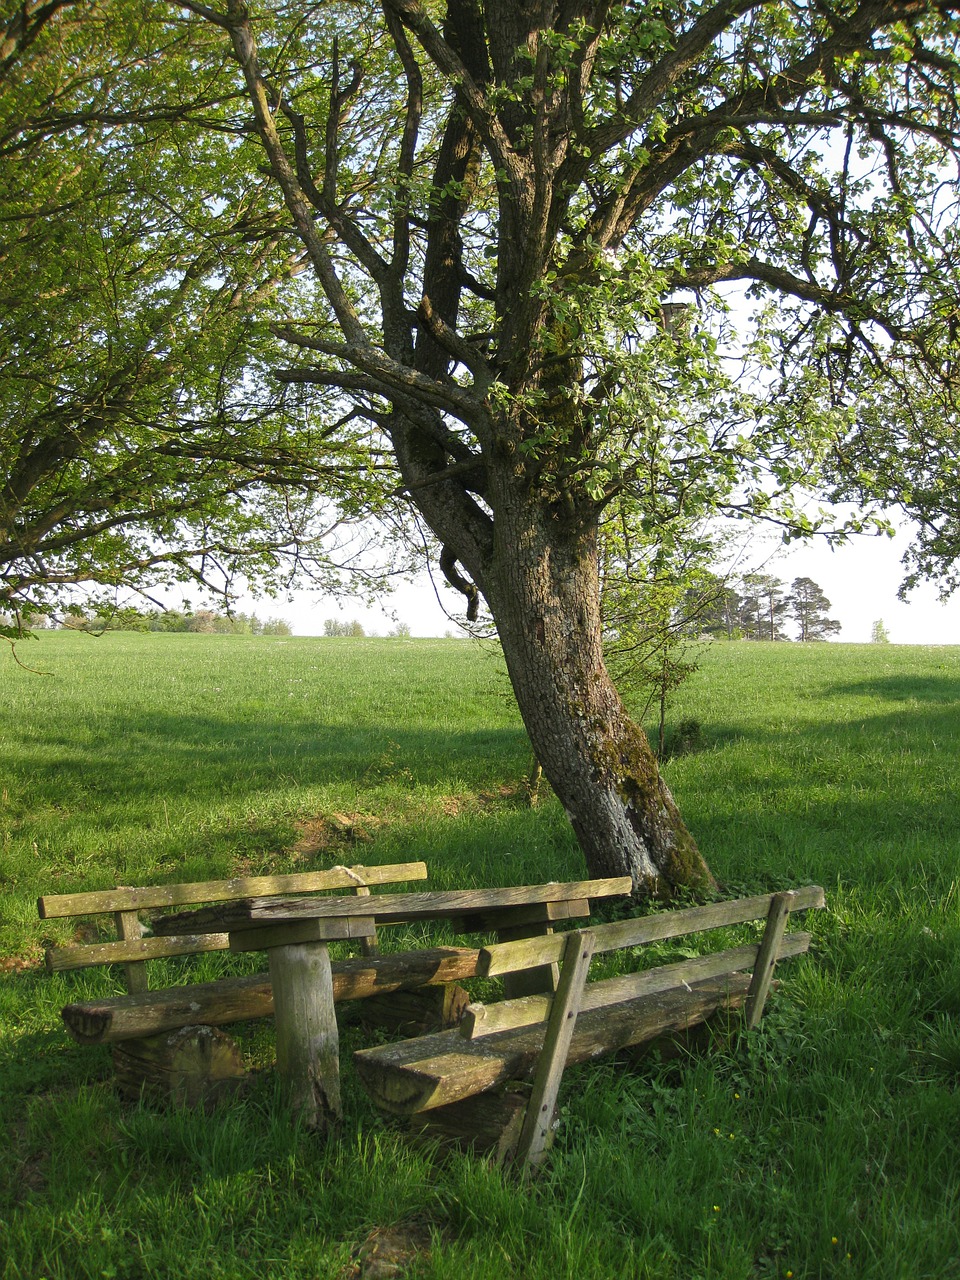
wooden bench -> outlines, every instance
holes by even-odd
[[[630,919],[545,938],[519,940],[483,948],[478,969],[483,976],[505,975],[555,962],[563,962],[556,995],[531,995],[487,1005],[471,1004],[458,1029],[356,1052],[354,1060],[361,1079],[377,1106],[392,1114],[416,1117],[419,1132],[474,1144],[526,1168],[540,1160],[552,1139],[555,1100],[565,1066],[674,1037],[729,1011],[744,1007],[747,1028],[759,1022],[777,960],[806,952],[810,934],[784,931],[792,911],[826,906],[823,889],[813,887]],[[761,940],[616,977],[586,982],[592,956],[759,920],[766,921]],[[529,1096],[505,1085],[533,1080]]]
[[[37,910],[41,919],[94,918],[96,930],[116,933],[114,940],[76,941],[46,949],[46,966],[51,973],[117,964],[125,969],[127,993],[67,1004],[60,1012],[67,1030],[79,1044],[111,1044],[119,1085],[131,1094],[145,1088],[193,1102],[230,1088],[244,1073],[233,1040],[211,1029],[230,1023],[272,1016],[274,1005],[269,973],[255,973],[150,990],[151,962],[228,949],[227,933],[166,936],[153,935],[156,918],[145,927],[140,913],[195,905],[337,891],[365,897],[377,886],[425,880],[428,872],[423,861],[379,866],[336,867],[316,872],[106,890],[40,897]],[[440,1025],[452,1025],[462,1012],[464,1002],[457,981],[476,972],[478,950],[467,948],[442,948],[381,958],[374,938],[362,940],[363,957],[335,962],[334,984],[337,1000],[384,996],[431,987]]]
[[[110,914],[118,938],[52,947],[47,952],[48,969],[56,971],[109,964],[125,965],[129,993],[67,1004],[61,1013],[72,1038],[83,1044],[111,1044],[120,1088],[133,1095],[144,1089],[193,1102],[231,1088],[244,1073],[235,1043],[215,1027],[275,1014],[276,974],[260,973],[150,990],[146,972],[149,961],[231,948],[238,951],[273,946],[271,966],[284,950],[259,929],[230,938],[233,917],[276,916],[277,910],[335,919],[324,926],[328,937],[357,937],[366,955],[329,963],[330,1001],[364,1000],[377,1021],[411,1029],[454,1025],[469,1000],[459,982],[478,973],[479,948],[443,947],[379,955],[374,921],[397,923],[418,919],[452,917],[460,932],[495,932],[500,940],[549,935],[555,921],[588,917],[589,898],[629,892],[629,879],[437,894],[371,895],[371,887],[426,878],[426,866],[421,862],[378,867],[339,867],[312,873],[47,896],[37,902],[43,919]],[[557,967],[549,962],[519,975],[511,993],[518,996],[531,989],[554,989]],[[152,921],[152,935],[145,935],[140,910],[213,904],[201,910],[160,915]],[[290,937],[320,928],[319,923],[299,925],[295,921],[283,930]],[[436,910],[439,900],[455,899],[456,911]],[[319,896],[349,890],[349,897]],[[384,910],[395,901],[400,910]]]

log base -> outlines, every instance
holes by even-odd
[[[135,1100],[144,1096],[157,1101],[170,1101],[190,1107],[211,1106],[235,1094],[247,1077],[238,1046],[225,1032],[211,1026],[187,1026],[173,1032],[145,1038],[124,1041],[114,1046],[113,1059],[118,1088],[123,1096]]]

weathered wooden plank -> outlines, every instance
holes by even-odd
[[[386,995],[374,995],[358,1003],[359,1018],[364,1027],[380,1029],[404,1036],[428,1034],[458,1026],[470,999],[466,990],[454,981],[441,986],[433,985],[406,991],[395,991]]]
[[[551,1124],[558,1093],[574,1032],[594,947],[592,931],[573,931],[567,936],[560,979],[545,1032],[544,1042],[534,1075],[532,1091],[517,1146],[516,1161],[525,1169],[540,1159],[549,1144]]]
[[[369,915],[384,923],[462,917],[513,906],[622,895],[630,892],[633,884],[629,876],[607,879],[492,889],[377,894],[365,899],[344,897],[276,898],[253,899],[159,918],[154,923],[154,933],[166,935],[182,932],[231,931],[249,924],[324,917]]]
[[[194,935],[175,933],[171,935],[103,943],[71,944],[48,948],[45,954],[46,967],[50,972],[63,971],[114,963],[124,963],[229,949],[230,939],[228,933],[203,933]],[[519,928],[540,920],[553,921],[589,916],[589,902],[583,898],[570,901],[551,902],[513,909],[518,915],[506,917]],[[449,922],[459,931],[464,933],[493,931],[505,918],[504,911],[490,914],[476,914],[460,919],[453,917]]]
[[[140,961],[227,949],[229,945],[228,934],[205,933],[198,935],[179,935],[172,937],[150,937],[137,940],[104,943],[76,944],[49,948],[45,954],[47,969],[52,972],[117,963]]]
[[[192,1024],[218,1025],[273,1015],[274,1007],[269,975],[262,973],[147,992],[142,995],[125,995],[66,1005],[60,1013],[72,1038],[83,1044],[108,1043],[150,1036]],[[452,983],[477,975],[479,950],[471,948],[439,948],[366,958],[360,957],[332,962],[334,999],[338,1001],[365,998],[423,986]]]
[[[760,948],[758,944],[748,944],[658,967],[588,983],[580,1005],[583,1011],[722,975],[754,968]],[[549,1018],[553,1001],[548,995],[532,995],[490,1004],[474,1003],[468,1006],[459,1025],[460,1033],[466,1040],[545,1022]],[[811,934],[797,931],[782,937],[777,958],[783,959],[802,954],[809,949]]]
[[[779,893],[774,895],[770,905],[766,926],[760,945],[751,983],[745,1002],[745,1020],[748,1028],[755,1028],[760,1020],[768,993],[791,908],[791,894]]]
[[[274,947],[270,952],[270,978],[274,996],[277,1068],[291,1104],[307,1128],[324,1128],[342,1119],[339,1061],[339,1038],[334,1003],[330,956],[325,940]]]
[[[248,928],[230,934],[230,950],[234,952],[245,952],[270,949],[288,945],[331,940],[368,938],[376,936],[375,922],[369,917],[353,917],[347,918],[334,917],[299,920],[290,923]]]
[[[714,903],[681,911],[658,913],[643,917],[594,926],[598,954],[614,950],[764,918],[768,914],[773,893],[729,902]],[[484,976],[493,976],[540,964],[555,962],[560,959],[564,943],[563,934],[546,938],[536,938],[492,945],[483,950],[481,960]],[[793,891],[790,895],[790,911],[826,906],[822,887],[812,886]]]
[[[414,1139],[436,1145],[472,1150],[476,1154],[488,1155],[495,1163],[508,1163],[514,1156],[526,1108],[529,1088],[516,1091],[497,1091],[482,1093],[448,1106],[438,1107],[410,1118],[410,1131]],[[550,1127],[549,1138],[553,1137],[555,1118]]]
[[[533,966],[505,975],[503,981],[505,997],[509,1000],[537,994],[546,994],[551,996],[556,992],[559,979],[559,964],[552,964]],[[552,924],[544,924],[533,925],[512,924],[506,927],[502,925],[497,931],[498,941],[504,942],[526,937],[550,936],[553,932]]]
[[[356,1052],[354,1058],[359,1076],[376,1104],[387,1112],[409,1115],[454,1102],[512,1079],[530,1078],[544,1041],[543,1026],[467,1041],[456,1030]],[[718,1009],[732,1009],[741,1006],[749,984],[748,976],[738,973],[588,1011],[579,1016],[567,1059],[568,1065],[604,1055],[663,1034],[679,1032],[704,1020]]]
[[[121,911],[128,911],[234,900],[246,898],[353,888],[359,884],[370,885],[422,880],[428,878],[426,863],[420,862],[374,866],[335,867],[320,871],[275,876],[241,877],[224,880],[155,886],[128,887],[74,894],[41,896],[38,900],[38,912],[41,919]]]

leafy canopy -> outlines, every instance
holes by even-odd
[[[63,602],[76,584],[148,588],[160,581],[196,581],[225,591],[238,570],[275,586],[298,568],[331,585],[338,578],[336,560],[317,538],[360,510],[374,509],[393,481],[380,459],[344,425],[334,440],[295,388],[281,388],[270,377],[279,346],[266,325],[281,287],[295,288],[303,257],[280,224],[266,178],[244,161],[244,130],[222,82],[229,55],[220,38],[163,6],[108,2],[52,5],[29,27],[30,5],[8,23],[0,88],[0,213],[3,231],[0,360],[0,610],[48,610]]]
[[[951,500],[956,416],[958,17],[949,4],[871,0],[837,6],[751,2],[534,5],[475,0],[248,4],[105,2],[60,4],[42,31],[8,35],[0,113],[6,282],[17,281],[0,332],[0,447],[11,474],[0,509],[8,602],[65,581],[135,579],[159,560],[188,575],[250,555],[269,571],[283,546],[298,555],[314,528],[293,493],[323,493],[329,522],[391,501],[394,459],[413,507],[483,587],[505,499],[533,502],[586,529],[610,511],[657,547],[719,512],[779,520],[789,537],[824,525],[798,501],[805,493],[900,505],[921,520],[918,572],[953,563],[960,526]]]

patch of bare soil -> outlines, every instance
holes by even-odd
[[[481,807],[490,808],[502,806],[507,807],[519,803],[526,803],[527,796],[526,791],[522,785],[501,785],[492,790],[481,792],[478,797]]]
[[[304,855],[311,855],[325,850],[371,842],[377,829],[381,824],[381,820],[373,815],[358,813],[333,813],[304,819],[297,823],[296,827],[299,838],[292,847],[292,852]]]
[[[39,968],[42,963],[42,955],[27,955],[13,956],[0,958],[0,973],[4,974],[19,973]]]
[[[510,785],[503,784],[493,789],[472,793],[463,793],[441,797],[439,803],[440,810],[446,817],[456,817],[466,813],[481,813],[489,810],[516,807],[528,807],[530,800],[530,790],[524,783]]]
[[[418,1262],[428,1262],[430,1257],[431,1234],[426,1226],[408,1223],[374,1229],[356,1250],[350,1264],[340,1272],[339,1280],[396,1280],[408,1274],[411,1266]]]

